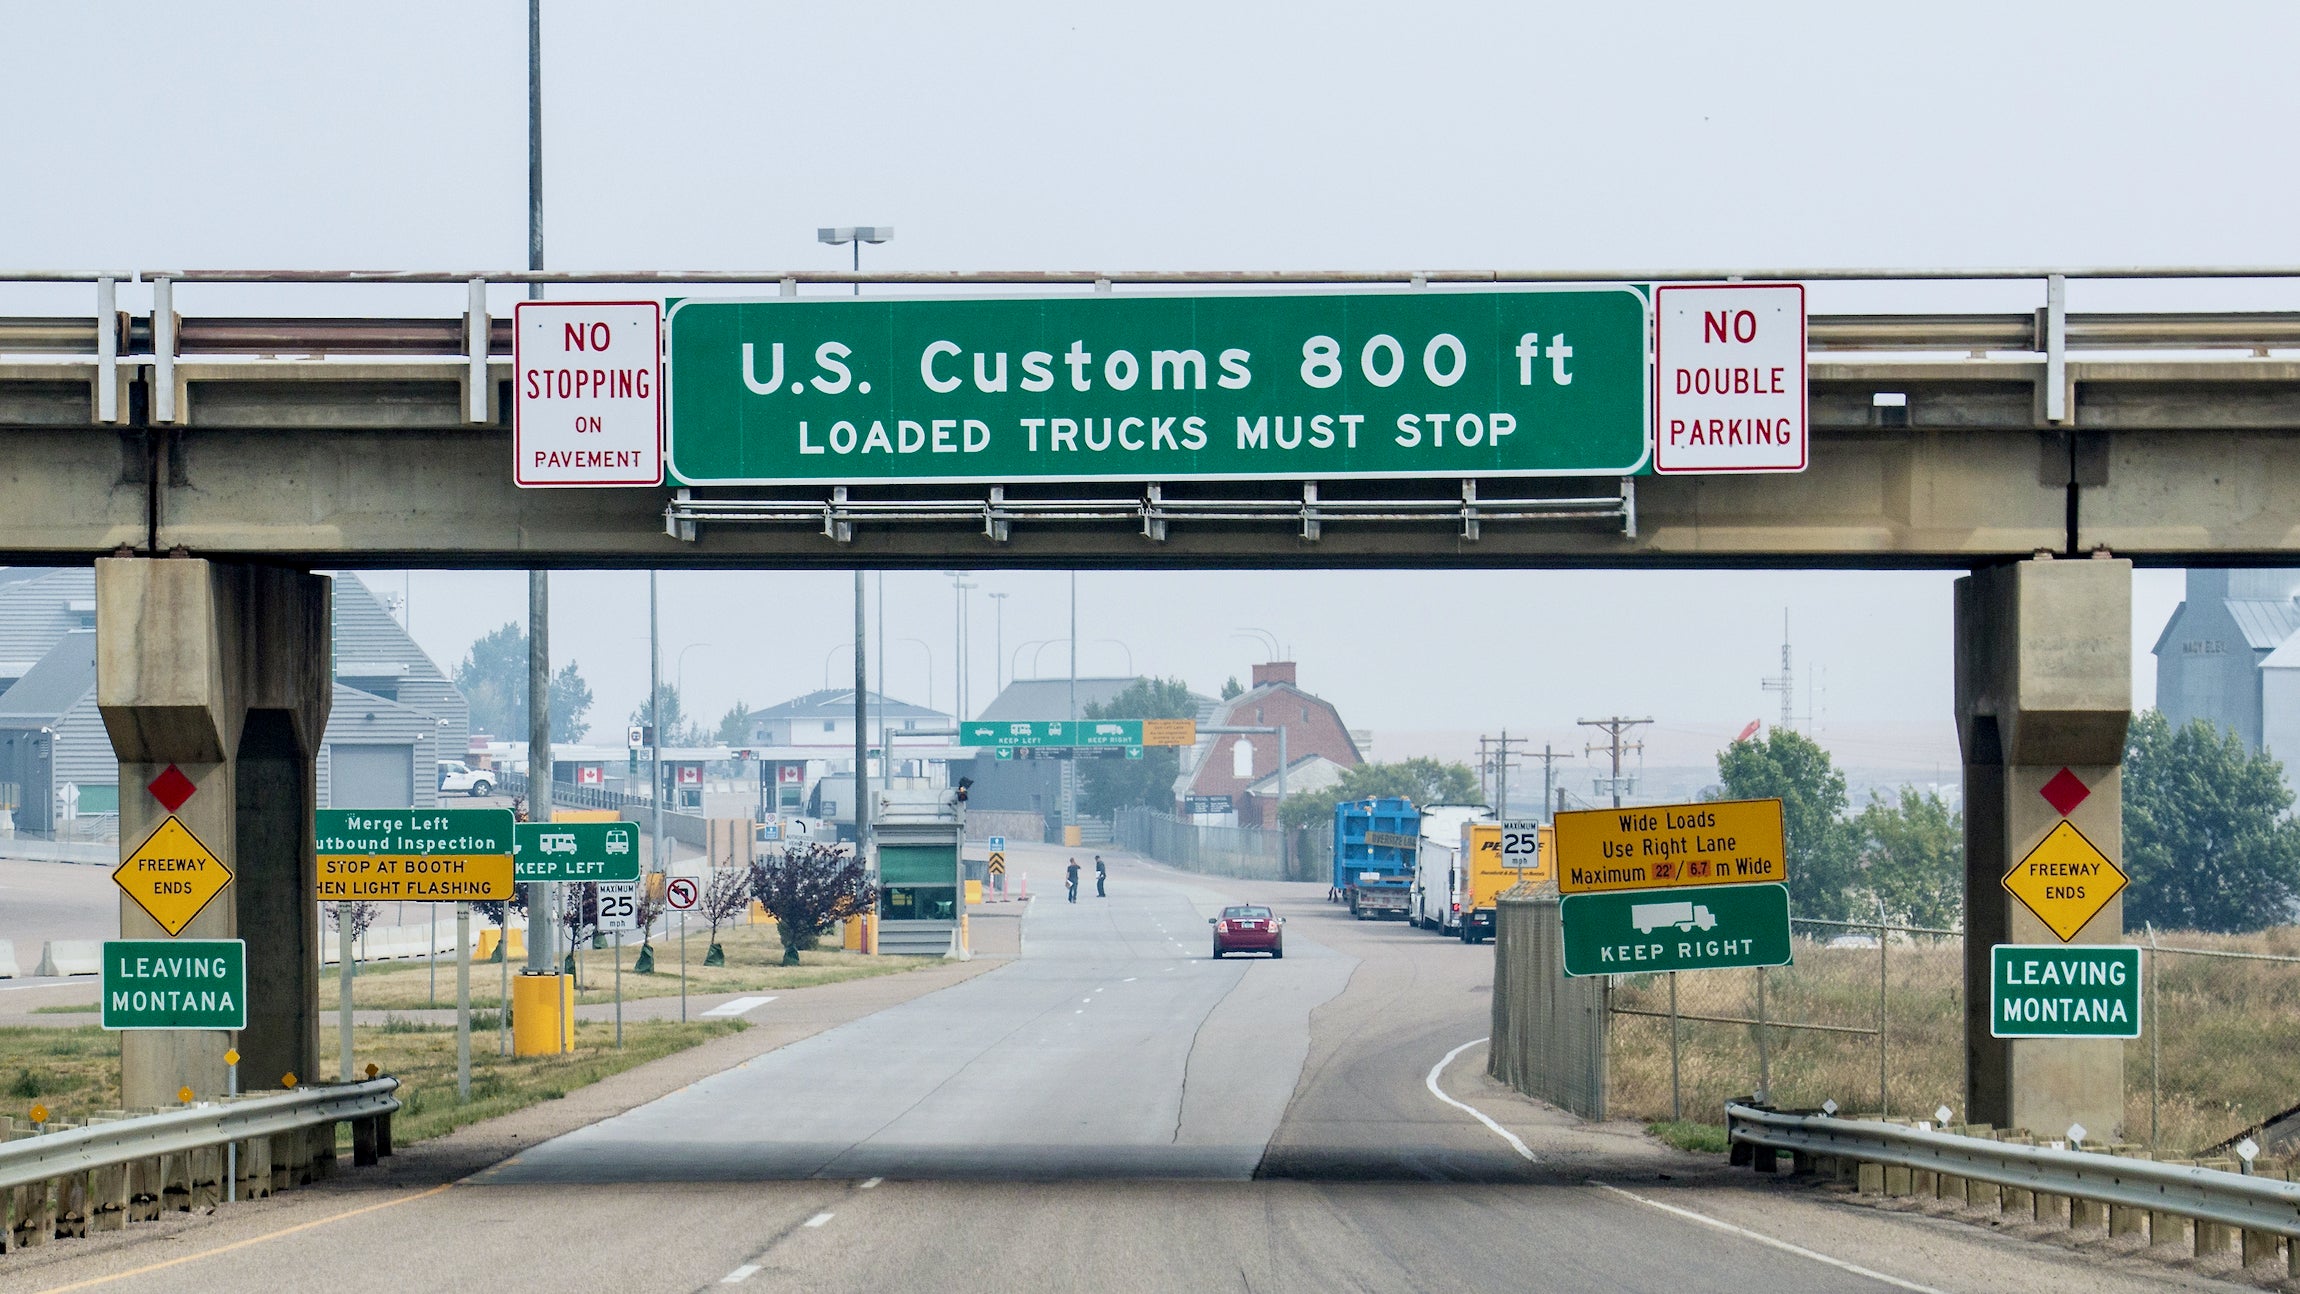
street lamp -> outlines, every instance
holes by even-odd
[[[1275,635],[1264,629],[1249,627],[1242,627],[1231,634],[1232,638],[1246,637],[1257,641],[1268,648],[1269,653],[1268,660],[1274,661],[1279,658],[1280,648]]]
[[[933,673],[931,646],[923,640],[915,637],[905,637],[897,641],[919,645],[927,658],[926,678],[927,682],[927,690],[926,705],[929,710],[933,710],[932,701]]]
[[[715,645],[705,642],[698,642],[689,644],[682,648],[678,656],[675,671],[676,682],[675,686],[684,706],[683,672],[684,660],[687,653],[697,648],[710,648]]]
[[[1129,646],[1120,640],[1112,639],[1092,640],[1097,643],[1106,643],[1119,646],[1125,654],[1127,663],[1126,674],[1131,678],[1134,674],[1134,668],[1131,657],[1131,651]]]
[[[994,602],[994,695],[1002,691],[1005,680],[998,675],[997,657],[1003,655],[1003,600],[1009,595],[1004,592],[991,592],[986,595]]]
[[[824,690],[828,691],[831,686],[831,662],[841,652],[851,650],[846,644],[841,644],[832,646],[826,654],[824,665]]]
[[[954,715],[961,723],[967,719],[966,676],[967,658],[967,611],[966,592],[978,586],[967,580],[963,572],[946,572],[954,581]]]
[[[853,269],[859,275],[859,250],[862,243],[881,244],[895,236],[892,226],[853,226],[849,227],[819,227],[817,233],[819,242],[829,245],[851,245],[853,249]],[[853,284],[854,294],[859,296],[860,281]]]

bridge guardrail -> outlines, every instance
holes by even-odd
[[[95,1116],[84,1124],[7,1129],[15,1138],[0,1144],[0,1251],[44,1244],[53,1238],[86,1235],[229,1199],[258,1197],[326,1175],[335,1157],[335,1124],[353,1123],[353,1163],[364,1166],[391,1154],[390,1117],[400,1109],[397,1078],[386,1076],[345,1084],[319,1085],[127,1116]]]
[[[2023,1207],[2033,1197],[2037,1220],[2048,1220],[2046,1200],[2108,1206],[2108,1234],[2132,1234],[2147,1229],[2152,1246],[2179,1239],[2182,1223],[2195,1223],[2195,1251],[2201,1255],[2226,1246],[2225,1227],[2243,1231],[2246,1264],[2274,1254],[2278,1239],[2300,1240],[2300,1183],[2192,1164],[2158,1162],[2130,1154],[2068,1148],[2059,1143],[2032,1145],[2028,1134],[1987,1129],[1983,1135],[1877,1121],[1839,1118],[1824,1113],[1779,1111],[1742,1101],[1725,1107],[1733,1162],[1770,1172],[1780,1150],[1796,1155],[1798,1168],[1841,1173],[1842,1164],[1872,1165],[1930,1176],[1933,1186],[1920,1192],[1907,1182],[1896,1190],[1868,1174],[1861,1175],[1864,1193],[1929,1194],[1972,1204],[1971,1183],[1991,1187],[1999,1208]],[[2069,1207],[2066,1220],[2071,1227],[2100,1224],[2098,1210]],[[2300,1244],[2287,1244],[2287,1264],[2300,1276]],[[2158,1234],[2169,1222],[2173,1234]]]

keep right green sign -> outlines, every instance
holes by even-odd
[[[2097,1038],[2138,1038],[2141,1018],[2141,949],[2125,945],[1994,945],[1991,950],[1990,1021],[1992,1036],[2003,1038],[2082,1037]]]
[[[1561,901],[1565,974],[1573,976],[1787,965],[1793,961],[1787,887],[1777,884],[1715,885],[1565,895]]]

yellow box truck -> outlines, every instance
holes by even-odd
[[[1461,825],[1461,847],[1455,857],[1464,861],[1456,866],[1456,902],[1459,906],[1458,933],[1465,944],[1492,938],[1499,894],[1524,880],[1539,883],[1554,876],[1554,836],[1552,826],[1527,822],[1505,823],[1487,820],[1466,822]]]

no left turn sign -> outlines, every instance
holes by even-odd
[[[666,904],[672,910],[684,912],[696,908],[700,897],[700,885],[695,879],[683,877],[673,877],[668,880],[665,887]]]

